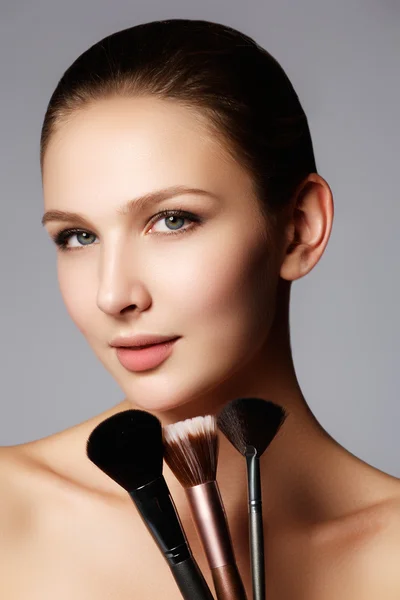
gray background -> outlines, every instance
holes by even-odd
[[[124,0],[0,0],[0,68],[1,234],[0,238],[1,298],[0,445],[11,445],[43,437],[87,419],[123,399],[123,393],[95,357],[66,312],[58,288],[55,250],[40,223],[43,209],[38,153],[40,129],[47,102],[62,73],[83,50],[109,33],[143,22],[167,18],[199,18],[228,24],[250,35],[277,58],[291,79],[308,116],[320,174],[331,184],[335,200],[335,220],[331,238],[322,260],[310,274],[293,285],[291,323],[294,358],[300,383],[313,412],[330,434],[355,455],[392,475],[400,476],[399,391],[400,325],[399,313],[399,205],[400,5],[396,0],[334,0],[279,0],[259,2],[167,0],[136,2]]]

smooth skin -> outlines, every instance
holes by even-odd
[[[301,185],[281,219],[266,226],[262,219],[249,176],[202,114],[172,101],[145,97],[104,99],[78,111],[54,133],[45,156],[43,175],[46,229],[52,237],[67,227],[81,229],[69,238],[66,251],[57,250],[59,286],[69,315],[126,396],[119,404],[85,422],[35,442],[0,449],[0,597],[9,600],[128,600],[181,599],[167,566],[125,491],[99,470],[85,456],[86,441],[93,428],[105,418],[121,410],[136,408],[152,411],[164,424],[217,411],[230,399],[241,396],[260,396],[285,406],[290,416],[260,462],[262,470],[268,600],[392,600],[400,598],[399,556],[400,540],[400,481],[363,462],[333,440],[312,415],[298,383],[292,359],[288,320],[291,282],[307,275],[321,259],[331,232],[334,209],[331,188],[321,176],[311,173]],[[240,571],[251,600],[245,461],[221,435],[218,480],[227,512]],[[110,342],[117,336],[143,333],[181,336],[171,356],[157,368],[138,373],[128,371],[119,362]],[[211,588],[212,580],[190,516],[184,491],[166,465],[164,472],[196,559]],[[188,186],[208,193],[184,193],[138,208],[137,197],[172,186]],[[164,209],[186,211],[198,219],[156,217]],[[80,213],[62,222],[53,211]],[[130,200],[130,212],[118,210]]]

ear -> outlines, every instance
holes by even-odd
[[[334,213],[333,196],[330,188],[326,181],[316,173],[311,173],[299,186],[289,208],[289,213],[286,218],[285,236],[280,274],[283,279],[291,281],[301,278],[309,272],[318,262],[324,251],[330,236]]]

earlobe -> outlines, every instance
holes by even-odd
[[[280,276],[286,280],[292,281],[303,277],[317,264],[325,249],[331,232],[333,217],[333,202],[332,193],[329,186],[325,180],[314,172],[308,176],[299,187],[292,205],[291,214],[287,222],[285,245],[280,272]]]
[[[308,273],[314,265],[311,265],[307,259],[307,253],[305,247],[298,245],[289,248],[281,266],[280,274],[281,278],[289,281],[293,281],[302,277]]]

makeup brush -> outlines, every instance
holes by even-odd
[[[259,398],[238,398],[226,405],[217,418],[217,426],[235,448],[246,458],[247,466],[249,523],[250,553],[252,578],[253,600],[265,600],[265,593],[264,535],[263,530],[261,482],[260,473],[260,458],[275,436],[286,418],[286,414],[283,408],[267,400]]]
[[[193,519],[210,567],[218,600],[246,600],[245,590],[237,567],[226,515],[216,478],[219,445],[216,417],[208,415],[185,420],[164,427],[165,460],[185,490],[189,503]]]
[[[132,409],[118,413],[101,422],[91,433],[87,442],[87,456],[95,465],[120,485],[129,493],[150,533],[165,557],[182,595],[185,600],[214,600],[209,588],[192,554],[169,490],[162,474],[164,449],[161,424],[156,417],[144,411]]]

